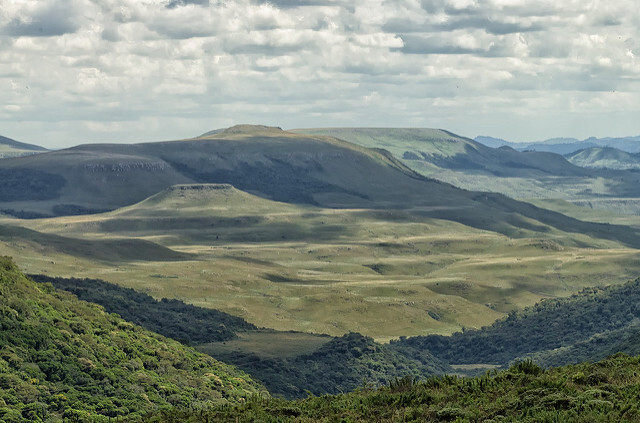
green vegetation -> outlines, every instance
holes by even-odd
[[[143,293],[139,293],[129,288],[124,288],[96,279],[86,279],[51,277],[43,275],[29,275],[33,281],[51,283],[56,288],[70,292],[83,301],[92,302],[102,306],[110,313],[116,313],[126,320],[154,332],[190,345],[235,339],[237,332],[243,332],[258,329],[240,318],[215,310],[196,307],[174,299],[170,300],[165,298],[160,301],[156,301],[150,296]]]
[[[202,346],[200,350],[211,354],[220,360],[234,364],[249,373],[253,377],[263,382],[272,394],[289,398],[301,398],[310,393],[315,395],[332,394],[351,391],[366,382],[374,386],[381,386],[394,379],[418,375],[422,377],[444,373],[450,370],[448,366],[425,351],[418,357],[407,358],[385,345],[375,343],[373,339],[352,332],[341,337],[328,340],[313,352],[290,357],[271,357],[235,350],[226,352],[215,344]],[[275,334],[270,338],[273,343],[286,337]]]
[[[640,355],[640,327],[637,322],[640,317],[640,278],[622,285],[586,289],[578,294],[562,299],[547,299],[533,307],[510,313],[508,317],[480,330],[467,330],[448,337],[438,336],[414,337],[392,342],[392,347],[408,356],[427,350],[440,359],[451,364],[470,364],[483,363],[503,365],[529,356],[538,363],[545,366],[570,364],[588,360],[598,360],[617,352]]]
[[[37,284],[20,273],[9,258],[2,257],[0,263],[0,420],[8,422],[26,421],[33,422],[66,419],[70,421],[109,421],[112,417],[125,416],[134,420],[150,412],[173,407],[205,408],[215,404],[235,402],[262,391],[261,387],[242,372],[176,342],[152,333],[125,321],[116,315],[105,313],[101,307],[80,301],[73,295],[55,290],[50,284]]]
[[[163,191],[137,204],[104,214],[31,220],[4,219],[0,227],[0,243],[28,273],[104,280],[148,294],[156,299],[179,299],[189,304],[220,310],[257,325],[283,331],[297,331],[340,336],[354,331],[384,342],[402,336],[452,333],[463,328],[484,327],[513,310],[532,305],[544,297],[568,296],[582,288],[607,283],[622,283],[640,274],[639,252],[614,240],[634,240],[636,230],[623,226],[600,224],[591,226],[518,202],[520,209],[532,219],[513,212],[502,215],[497,211],[511,200],[489,194],[484,201],[497,207],[453,208],[421,208],[414,210],[329,209],[274,202],[237,190],[229,185],[180,185]],[[469,227],[445,218],[470,219],[492,225],[511,236]],[[551,215],[568,233],[539,221]]]
[[[521,362],[504,371],[491,373],[475,378],[460,378],[453,376],[435,377],[420,383],[411,378],[400,379],[383,388],[369,389],[365,386],[353,393],[334,396],[310,397],[302,400],[288,401],[274,398],[262,399],[256,397],[242,405],[212,409],[201,414],[184,411],[169,411],[147,417],[149,422],[266,422],[505,422],[632,422],[640,420],[640,409],[637,398],[640,375],[637,369],[640,364],[640,358],[617,355],[595,364],[583,364],[545,370],[529,361]]]
[[[71,292],[83,300],[95,302],[105,307],[108,312],[117,313],[127,320],[161,334],[195,346],[199,350],[225,362],[236,365],[250,374],[255,379],[262,380],[271,393],[291,398],[304,397],[309,392],[316,394],[347,392],[357,387],[365,380],[376,385],[382,385],[393,379],[410,375],[428,375],[445,373],[449,368],[425,351],[414,358],[406,358],[384,345],[375,343],[372,339],[353,333],[337,338],[292,332],[281,332],[259,329],[239,318],[214,310],[204,309],[173,300],[156,301],[150,296],[94,279],[54,278],[36,274],[33,279],[42,282],[50,282],[57,288]]]
[[[640,169],[640,154],[636,154],[630,153],[609,147],[594,147],[585,149],[566,155],[567,160],[576,165],[587,168],[604,169],[620,169],[624,170],[635,169]]]

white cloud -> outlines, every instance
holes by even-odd
[[[532,139],[564,135],[575,136],[640,134],[640,125],[633,116],[640,112],[640,61],[640,21],[632,1],[482,0],[308,0],[304,1],[218,0],[0,0],[0,82],[3,104],[0,114],[3,135],[52,147],[91,141],[134,141],[180,138],[238,122],[266,123],[284,127],[356,125],[395,126],[436,126],[473,136],[484,132],[508,138]]]

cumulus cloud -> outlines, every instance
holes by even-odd
[[[44,1],[35,1],[19,2],[22,4],[9,4],[2,14],[3,25],[1,27],[4,34],[15,37],[24,36],[46,37],[51,36],[56,36],[75,32],[80,26],[80,18],[77,14],[77,9],[75,1],[65,0],[46,0]]]
[[[3,135],[37,144],[45,132],[49,148],[92,141],[134,141],[180,138],[238,122],[266,123],[284,127],[323,126],[423,126],[442,127],[471,136],[482,132],[513,139],[533,139],[554,136],[624,135],[640,133],[637,119],[628,118],[640,110],[640,29],[640,23],[631,0],[612,2],[559,2],[555,0],[225,0],[0,0],[0,86],[4,103],[0,113]],[[566,122],[577,122],[582,115],[585,121],[568,134]]]

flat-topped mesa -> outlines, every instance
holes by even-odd
[[[171,186],[165,189],[166,192],[191,191],[209,191],[230,190],[234,190],[233,185],[224,183],[219,184],[180,184]]]
[[[226,129],[220,132],[220,134],[227,135],[233,135],[237,134],[248,135],[276,135],[281,134],[286,131],[284,131],[279,127],[273,127],[262,125],[240,124]]]

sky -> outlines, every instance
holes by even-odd
[[[181,139],[241,123],[265,124],[285,129],[315,127],[419,127],[442,128],[464,136],[488,135],[514,141],[533,141],[556,137],[623,136],[640,135],[640,16],[636,0],[299,0],[0,0],[0,135],[54,149],[91,142],[137,142]]]

